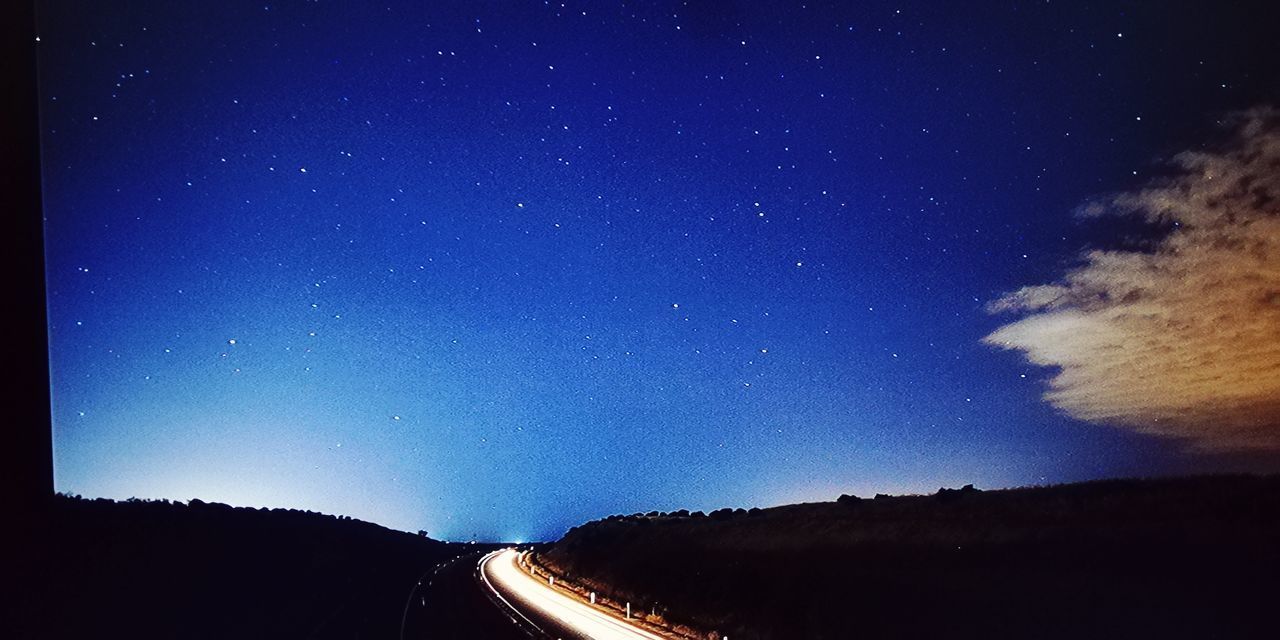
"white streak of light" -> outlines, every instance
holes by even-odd
[[[557,591],[520,569],[517,564],[519,554],[513,549],[508,549],[489,557],[483,562],[482,570],[496,585],[499,591],[514,596],[523,603],[570,628],[595,640],[665,640],[660,637],[592,608],[588,605]]]

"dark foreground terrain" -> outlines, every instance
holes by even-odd
[[[799,504],[762,510],[617,516],[573,529],[541,559],[570,578],[648,611],[666,612],[666,620],[721,633],[736,640],[818,638],[1274,638],[1280,626],[1275,613],[1280,597],[1280,477],[1206,477],[1167,480],[1113,481],[1000,491],[944,490],[935,495],[859,499],[847,496],[834,503]]]
[[[452,565],[470,567],[475,563],[465,559],[490,546],[446,543],[360,521],[301,511],[234,508],[219,504],[92,500],[58,496],[40,513],[14,526],[30,534],[6,568],[2,638],[293,638],[396,639],[405,619],[409,638],[468,638],[482,629],[486,637],[503,638],[507,623],[465,574],[450,578],[448,592],[428,588],[412,595],[419,579],[460,556]]]

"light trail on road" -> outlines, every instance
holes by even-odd
[[[552,619],[575,632],[596,640],[667,640],[662,637],[629,624],[625,621],[609,615],[558,591],[527,573],[518,566],[519,553],[514,548],[491,553],[480,561],[480,572],[487,585],[505,602],[523,616],[529,613]],[[513,601],[525,605],[528,609],[522,612]]]

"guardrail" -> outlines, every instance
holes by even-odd
[[[706,640],[710,638],[729,639],[711,631],[704,631],[669,621],[659,612],[660,605],[651,603],[647,612],[642,609],[635,611],[631,601],[612,597],[597,585],[582,584],[550,566],[532,551],[524,551],[518,556],[518,566],[532,576],[546,581],[549,587],[575,598],[602,611],[621,617],[631,623],[650,632],[679,640]]]

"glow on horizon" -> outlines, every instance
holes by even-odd
[[[570,527],[611,514],[830,500],[843,493],[915,493],[968,484],[989,488],[1122,476],[1277,468],[1275,459],[1199,455],[1139,430],[1089,424],[1096,411],[1062,414],[1041,397],[1052,372],[980,342],[1002,324],[983,304],[1029,283],[1048,282],[1080,247],[1114,243],[1114,230],[1079,224],[1071,209],[1100,191],[1140,188],[1153,155],[1205,142],[1198,128],[1244,102],[1274,102],[1275,75],[1240,75],[1271,36],[1247,10],[1224,5],[1221,37],[1201,37],[1204,26],[1151,9],[1109,13],[1055,3],[971,11],[844,2],[800,12],[660,3],[577,12],[538,3],[387,3],[375,11],[335,3],[227,4],[206,12],[166,1],[127,4],[40,2],[37,51],[55,489],[84,495],[201,500],[339,514],[448,540],[555,539]],[[1097,34],[1123,30],[1127,38],[1101,47]]]

